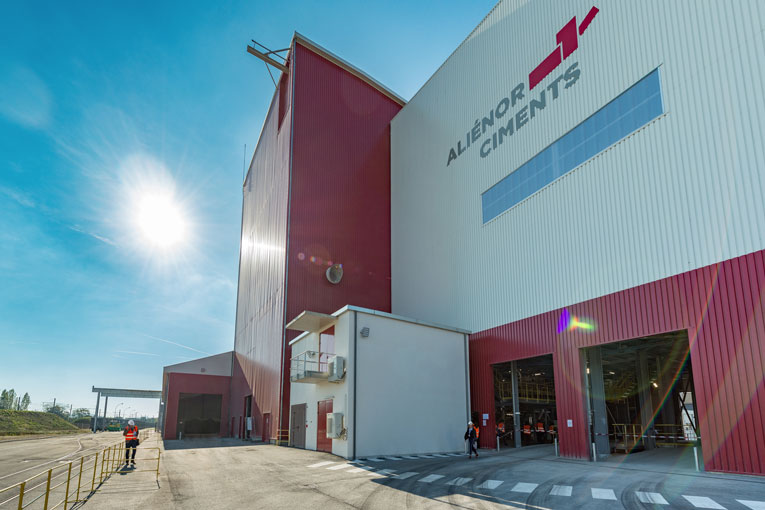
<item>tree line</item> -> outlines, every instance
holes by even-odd
[[[14,389],[6,390],[4,388],[0,394],[0,409],[15,410],[19,410],[23,411],[28,409],[31,403],[31,399],[28,393],[26,393],[21,397],[17,395]]]

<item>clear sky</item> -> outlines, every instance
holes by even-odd
[[[274,87],[263,64],[244,50],[252,38],[274,49],[288,46],[293,31],[298,31],[370,74],[405,98],[410,98],[495,4],[493,0],[445,1],[415,2],[301,1],[285,2],[3,2],[0,8],[0,387],[30,393],[34,408],[54,399],[76,407],[96,407],[91,386],[160,389],[162,366],[232,349],[236,300],[243,158],[249,163]],[[110,409],[156,415],[157,401],[110,401]]]

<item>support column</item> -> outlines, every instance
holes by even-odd
[[[95,433],[97,429],[97,425],[99,412],[100,402],[100,397],[101,395],[99,391],[97,394],[97,402],[94,415],[93,416],[93,432]]]
[[[658,356],[656,359],[657,369],[657,374],[659,374],[659,392],[660,396],[669,395],[663,401],[662,410],[661,408],[662,423],[667,424],[677,424],[676,416],[677,399],[674,386],[675,381],[670,370],[662,369],[662,364],[661,360]],[[672,366],[673,359],[666,359],[667,366]],[[663,432],[670,432],[669,429]]]
[[[517,369],[517,362],[512,360],[511,365],[512,386],[513,414],[514,440],[516,449],[521,447],[520,419],[519,402],[518,376]]]
[[[652,426],[654,409],[651,396],[651,382],[649,378],[647,352],[643,350],[638,354],[637,367],[637,380],[639,392],[640,416],[640,421],[645,434],[649,435],[653,435],[653,430],[649,430]],[[652,449],[655,447],[655,439],[644,437],[643,439],[645,450]]]
[[[106,396],[105,399],[104,411],[103,418],[103,423],[104,429],[106,426],[106,416],[108,404],[108,396]]]
[[[593,347],[587,350],[589,361],[591,393],[592,429],[594,435],[593,442],[595,442],[598,459],[607,458],[610,454],[610,445],[608,435],[608,426],[601,351],[600,347]]]

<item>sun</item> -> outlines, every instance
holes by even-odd
[[[137,200],[135,215],[136,225],[144,242],[151,247],[165,250],[175,247],[185,240],[187,232],[187,223],[180,206],[170,193],[145,191]]]

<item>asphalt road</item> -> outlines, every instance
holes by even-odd
[[[732,510],[765,509],[765,478],[682,471],[673,473],[653,471],[644,467],[602,463],[596,464],[552,458],[545,451],[535,458],[533,451],[519,452],[511,450],[470,460],[463,456],[455,456],[381,459],[352,463],[328,454],[266,445],[253,445],[234,440],[169,442],[162,458],[162,474],[158,483],[151,472],[136,472],[114,477],[85,505],[86,509],[113,508],[116,502],[122,507],[154,509],[182,509],[237,508],[280,509],[313,508],[324,510],[355,508],[375,510],[456,508],[463,509],[620,509],[674,508],[681,509],[710,508]]]
[[[100,432],[96,434],[89,433],[33,439],[9,440],[0,441],[0,488],[4,488],[24,480],[41,472],[97,450],[106,445],[119,441],[122,437],[121,432]]]

